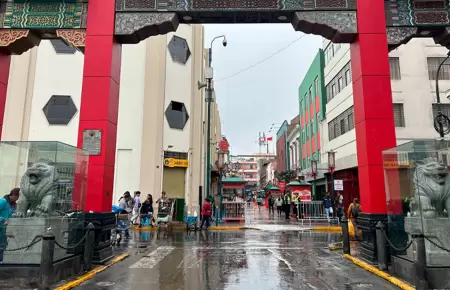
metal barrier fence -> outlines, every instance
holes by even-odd
[[[303,226],[305,222],[309,222],[310,227],[312,223],[312,221],[324,221],[327,219],[326,216],[325,208],[323,206],[323,201],[312,201],[308,202],[301,202],[298,206],[298,212],[299,212],[298,216],[299,222],[300,220]]]

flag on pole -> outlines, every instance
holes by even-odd
[[[273,137],[267,137],[267,141],[272,141],[273,139]]]

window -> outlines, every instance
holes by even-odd
[[[332,140],[354,129],[354,117],[353,106],[352,106],[335,118],[328,123],[329,139],[330,140]]]
[[[429,80],[434,80],[436,79],[437,71],[439,66],[445,59],[445,57],[428,57],[427,60],[428,70]],[[439,80],[450,80],[450,60],[448,59],[442,66],[440,70],[439,76]]]
[[[314,81],[315,91],[315,96],[319,96],[319,86],[318,77],[316,77]]]
[[[305,101],[305,110],[306,110],[308,106],[308,101],[309,103],[307,94],[306,92],[304,97]]]
[[[338,90],[339,92],[345,87],[343,82],[343,78],[341,76],[338,80]]]
[[[344,88],[351,83],[351,64],[349,61],[334,77],[327,85],[326,87],[327,99],[327,103],[337,95]],[[337,89],[336,91],[336,87],[337,85]]]
[[[350,130],[354,129],[354,117],[353,112],[349,114],[348,115],[347,119],[348,125],[348,129]]]
[[[450,104],[439,104],[439,106],[441,113],[449,117],[450,117]],[[437,105],[436,103],[432,105],[433,117],[435,119],[438,114],[438,103]]]
[[[401,75],[399,58],[397,57],[391,57],[389,58],[390,72],[390,76],[391,80],[401,80]]]
[[[167,108],[166,107],[165,116],[170,128],[175,129],[183,130],[189,118],[189,115],[186,108],[185,104],[180,102],[172,101],[171,101]]]
[[[312,86],[310,86],[309,89],[309,103],[312,104],[313,104],[312,93]]]
[[[344,132],[348,131],[346,129],[346,122],[345,124],[346,119],[341,119],[340,122],[340,132]]]
[[[394,117],[395,127],[405,127],[404,109],[402,103],[394,103],[393,105],[394,113]]]
[[[351,82],[351,78],[350,69],[347,69],[345,72],[345,77],[346,85],[350,84]]]
[[[76,50],[76,49],[70,46],[65,43],[60,39],[51,39],[50,41],[54,49],[57,54],[75,54]]]

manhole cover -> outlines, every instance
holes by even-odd
[[[98,286],[105,287],[112,286],[116,283],[113,282],[99,282],[95,284]]]
[[[346,289],[350,290],[357,289],[370,289],[374,287],[374,285],[370,283],[356,282],[354,283],[347,283],[346,285]]]

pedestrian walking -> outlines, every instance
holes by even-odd
[[[331,198],[329,193],[324,197],[323,201],[323,205],[325,209],[326,215],[327,220],[330,225],[332,224],[333,212],[333,202]]]
[[[349,205],[347,212],[347,215],[353,225],[355,233],[355,238],[358,239],[359,235],[359,231],[357,225],[357,220],[360,210],[361,212],[361,207],[360,202],[358,198],[354,198],[353,202]]]
[[[133,212],[131,221],[133,225],[139,224],[138,223],[140,215],[140,207],[142,206],[140,198],[141,191],[136,191],[134,194],[134,198],[135,202],[133,208]]]
[[[339,225],[341,225],[342,218],[344,214],[344,199],[343,195],[339,192],[335,202],[335,205],[337,213],[338,221]]]
[[[274,212],[274,203],[275,201],[271,193],[269,192],[268,202],[269,210],[269,215],[272,214],[273,216]]]
[[[202,218],[200,227],[200,231],[203,227],[204,224],[205,226],[207,231],[210,226],[211,212],[211,204],[209,198],[205,198],[205,201],[203,205],[202,206],[202,210],[201,215],[202,213]]]
[[[281,217],[283,210],[283,198],[282,200],[281,196],[278,196],[277,200],[276,198],[276,205],[277,209],[278,217]]]
[[[291,200],[289,194],[286,194],[285,192],[284,199],[284,207],[285,215],[285,219],[290,219],[290,214]]]
[[[6,228],[8,224],[8,220],[13,213],[15,212],[16,208],[16,202],[19,198],[20,192],[20,188],[13,188],[9,194],[0,199],[0,262],[3,262],[3,258],[4,252],[7,246],[7,241]]]
[[[126,191],[123,196],[119,199],[119,208],[121,209],[119,213],[120,214],[125,214],[129,215],[132,210],[132,199],[131,195],[129,191]],[[129,228],[125,229],[125,238],[127,239],[131,238],[130,234],[129,233]]]

